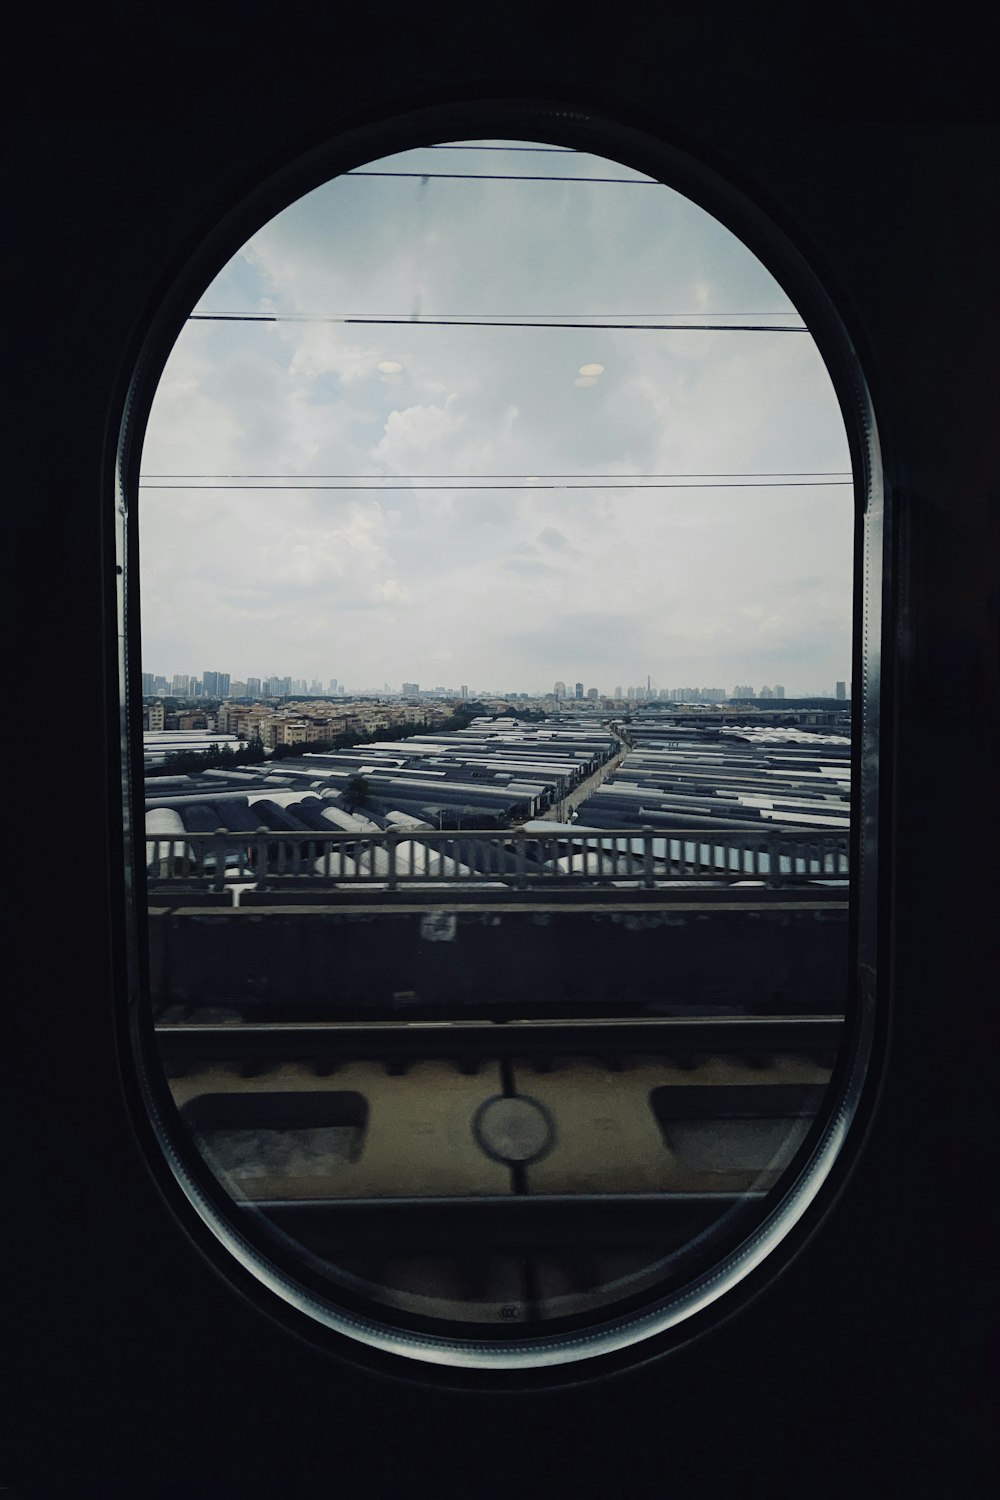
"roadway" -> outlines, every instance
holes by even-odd
[[[611,775],[615,772],[624,759],[630,748],[621,736],[612,728],[611,732],[619,742],[619,749],[611,759],[602,765],[590,776],[564,797],[553,803],[548,810],[539,815],[539,821],[568,822],[572,814],[582,801],[588,797]]]

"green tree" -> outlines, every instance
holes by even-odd
[[[354,773],[348,778],[343,795],[343,802],[346,810],[352,811],[366,804],[372,793],[372,788],[368,779],[362,773]]]

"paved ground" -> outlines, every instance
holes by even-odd
[[[619,749],[613,757],[563,799],[555,803],[545,812],[540,815],[541,820],[560,822],[569,821],[570,815],[580,803],[593,793],[619,766],[627,753],[629,747],[616,735],[619,740]]]

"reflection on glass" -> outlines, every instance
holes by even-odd
[[[149,980],[158,1044],[179,1120],[243,1226],[277,1263],[350,1308],[499,1339],[635,1307],[708,1267],[758,1221],[820,1112],[840,1045],[847,990],[852,485],[843,420],[818,350],[779,285],[736,237],[682,196],[622,165],[570,150],[528,156],[519,142],[412,150],[324,184],[266,224],[221,271],[192,313],[163,373],[146,433],[140,499]]]

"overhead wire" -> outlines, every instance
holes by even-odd
[[[349,169],[335,180],[351,177],[402,178],[453,180],[486,180],[490,181],[509,180],[540,182],[577,182],[628,185],[649,185],[664,186],[657,179],[646,177],[630,178],[576,175],[497,173],[454,173],[369,169]]]
[[[372,491],[376,492],[430,490],[442,492],[471,490],[542,491],[567,490],[621,490],[626,492],[643,489],[692,489],[703,488],[720,489],[731,488],[828,487],[847,486],[854,482],[849,479],[826,479],[822,480],[757,480],[751,481],[643,482],[628,484],[602,482],[594,483],[553,483],[449,484],[344,484],[282,483],[242,484],[151,482],[140,480],[139,489],[156,490],[174,489],[191,490],[215,489],[225,491],[324,491],[343,492]]]
[[[579,148],[549,146],[512,144],[449,143],[451,144],[435,144],[427,147],[414,149],[447,150],[500,151],[507,152],[544,152],[570,154],[592,154],[580,152]]]
[[[771,469],[764,471],[685,471],[639,472],[632,474],[608,474],[557,472],[542,474],[515,473],[465,474],[338,474],[226,473],[204,472],[178,473],[149,473],[145,479],[176,479],[339,480],[377,480],[385,479],[408,480],[505,480],[518,479],[533,483],[540,480],[644,480],[718,478],[724,479],[824,477],[829,478],[849,476],[850,470],[820,471],[782,471]]]
[[[742,323],[724,324],[694,323],[615,323],[588,321],[502,321],[495,318],[431,318],[424,316],[352,316],[252,313],[194,312],[188,315],[188,321],[279,323],[283,322],[418,327],[476,327],[627,331],[700,331],[725,332],[808,333],[807,326],[799,324]]]
[[[781,309],[763,312],[698,310],[679,312],[620,311],[600,313],[506,312],[485,311],[440,313],[420,315],[418,321],[427,316],[432,316],[440,320],[462,319],[521,320],[534,327],[534,320],[549,320],[571,319],[581,321],[592,319],[595,327],[605,326],[597,320],[612,318],[656,319],[681,318],[777,318],[798,316],[796,309]],[[328,321],[348,319],[412,319],[413,315],[395,311],[312,314],[303,313],[247,312],[236,310],[203,310],[191,314],[192,317],[241,319],[253,317],[286,321]]]

